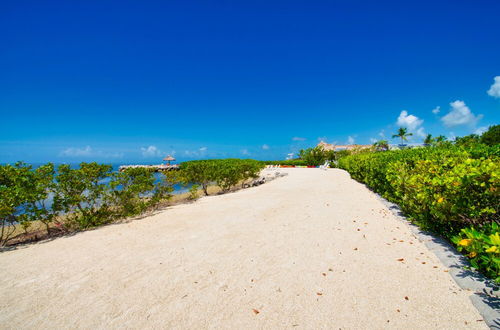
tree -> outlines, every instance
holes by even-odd
[[[441,144],[445,142],[446,140],[447,142],[447,137],[443,135],[438,135],[440,136],[436,137],[434,143],[437,144]]]
[[[373,145],[376,151],[385,151],[389,150],[389,145],[387,140],[382,140],[375,142]]]
[[[481,135],[480,142],[482,143],[491,146],[498,144],[500,144],[500,125],[493,125],[495,126],[490,126],[488,130]]]
[[[480,141],[479,143],[480,138],[478,135],[474,134],[472,134],[462,137],[457,137],[455,140],[455,144],[459,146],[470,147],[480,143]]]
[[[414,135],[412,133],[408,133],[407,128],[401,127],[398,130],[397,134],[395,134],[391,137],[394,138],[398,138],[398,136],[401,140],[401,145],[404,145],[404,141],[407,141],[407,137]]]
[[[432,134],[427,134],[427,135],[423,142],[425,146],[429,146],[429,145],[433,144],[433,143],[435,139],[433,137],[432,139]]]
[[[79,169],[72,169],[68,164],[63,164],[58,167],[58,172],[56,176],[56,186],[53,206],[54,210],[73,215],[73,221],[77,224],[80,229],[83,229],[99,225],[109,221],[110,210],[107,204],[110,187],[105,181],[111,176],[112,165],[101,165],[94,162],[92,163],[81,163]]]
[[[299,154],[301,159],[305,161],[309,166],[318,166],[324,163],[327,159],[327,153],[321,146],[317,146],[317,147],[305,149],[306,150],[301,150]]]

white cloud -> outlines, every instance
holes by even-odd
[[[325,142],[326,144],[327,140],[327,137],[322,136],[324,137],[319,137],[316,139],[320,142]]]
[[[385,131],[383,128],[378,134],[381,138],[385,138]]]
[[[292,159],[293,159],[294,155],[293,151],[292,153],[288,153],[286,158],[287,160]]]
[[[347,143],[348,144],[350,144],[351,145],[355,143],[355,138],[351,136],[348,136]]]
[[[247,149],[243,149],[240,151],[242,155],[250,155],[249,151]]]
[[[445,126],[450,127],[462,125],[466,125],[475,126],[482,117],[482,115],[475,116],[470,109],[463,101],[458,100],[450,103],[451,108],[449,112],[443,117],[441,119]]]
[[[269,150],[270,148],[267,144],[263,144],[265,145],[262,145],[262,149],[265,150]]]
[[[294,137],[293,136],[292,141],[305,141],[306,139],[307,138],[299,137]]]
[[[434,114],[438,114],[440,111],[440,106],[435,107],[433,110],[432,108],[432,113]]]
[[[208,148],[206,147],[200,147],[199,150],[200,152],[204,152],[207,151]]]
[[[420,119],[416,116],[409,114],[406,110],[402,110],[397,120],[397,124],[398,126],[408,128],[409,131],[419,137],[425,137],[426,134],[423,126],[424,120]]]
[[[71,147],[64,150],[60,152],[60,155],[63,156],[73,157],[84,156],[91,156],[92,154],[92,148],[89,146],[84,147],[86,148],[77,148]]]
[[[372,143],[376,143],[378,140],[374,138],[370,138],[370,142]]]
[[[161,151],[155,146],[148,146],[147,148],[141,147],[141,150],[143,157],[148,157],[146,158],[153,157],[157,157],[161,156]]]
[[[495,98],[500,98],[500,76],[496,76],[495,78],[494,76],[494,82],[490,87],[490,88],[487,92],[487,94]]]
[[[474,131],[474,134],[481,135],[488,130],[488,127],[487,126],[483,126],[478,128]]]
[[[397,120],[397,125],[399,126],[408,128],[410,131],[414,131],[418,129],[423,123],[424,121],[413,115],[409,115],[407,111],[403,110],[400,114]]]

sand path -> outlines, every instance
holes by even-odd
[[[289,175],[261,186],[229,194],[204,198],[192,204],[179,205],[142,220],[102,228],[0,254],[0,328],[27,328],[172,328],[277,329],[281,328],[334,329],[428,329],[487,328],[468,298],[470,293],[459,288],[433,254],[414,237],[407,226],[394,218],[384,205],[365,187],[350,179],[347,173],[341,170],[289,169]]]

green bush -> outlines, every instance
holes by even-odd
[[[458,247],[459,251],[467,252],[471,264],[474,268],[482,270],[486,275],[492,278],[498,283],[500,283],[500,240],[499,227],[497,223],[494,222],[488,225],[482,226],[478,230],[474,228],[465,228],[461,230],[460,234],[453,237],[452,240]]]
[[[215,183],[224,191],[228,191],[237,184],[252,178],[256,178],[264,167],[263,163],[259,161],[247,159],[213,159],[209,160],[198,160],[185,162],[180,165],[181,175],[185,184],[192,183],[200,185],[207,196],[208,194],[207,188],[210,183]]]
[[[348,171],[353,178],[363,183],[389,200],[398,204],[410,219],[425,229],[433,231],[450,240],[461,232],[464,228],[473,227],[479,232],[500,222],[499,206],[500,194],[500,149],[498,145],[490,147],[479,144],[460,146],[444,143],[435,147],[409,149],[376,153],[362,153],[341,158],[338,166]],[[478,258],[486,257],[485,251],[477,251]],[[491,275],[482,265],[478,263],[479,268]],[[491,262],[499,262],[498,258]]]
[[[109,222],[117,218],[140,214],[145,211],[155,207],[172,196],[173,185],[180,182],[177,171],[168,172],[160,175],[161,179],[156,181],[153,170],[142,168],[129,168],[122,172],[111,172],[112,166],[93,163],[81,163],[78,169],[65,164],[59,166],[56,173],[54,165],[50,163],[34,169],[30,166],[21,162],[14,165],[6,165],[0,166],[0,246],[6,245],[13,237],[17,225],[21,226],[27,234],[34,220],[44,223],[48,234],[55,223],[62,230],[77,230],[98,226]]]
[[[489,129],[485,132],[484,132],[480,138],[480,142],[487,145],[492,146],[500,144],[500,125],[496,125],[489,127]]]

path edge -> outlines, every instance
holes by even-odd
[[[451,245],[445,240],[429,232],[425,232],[406,218],[398,205],[387,200],[367,187],[377,198],[383,205],[387,207],[398,220],[405,223],[416,237],[437,257],[444,266],[448,268],[451,276],[461,289],[473,292],[470,297],[471,301],[483,318],[486,324],[492,329],[500,329],[500,288],[489,279],[476,271],[469,269],[470,265],[466,257],[461,254]]]

